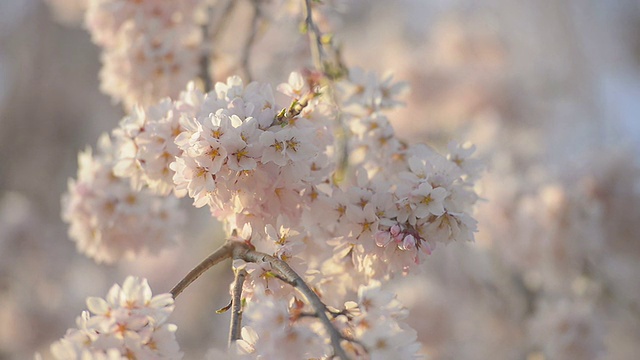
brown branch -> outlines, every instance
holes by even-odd
[[[325,305],[314,291],[310,289],[306,283],[286,262],[273,256],[250,249],[248,245],[243,243],[238,242],[233,250],[233,259],[241,259],[247,262],[258,263],[266,262],[270,264],[273,269],[278,272],[279,277],[297,289],[311,306],[317,317],[321,322],[329,335],[332,346],[336,357],[345,360],[349,359],[341,344],[343,337],[341,333],[335,328],[326,313],[327,310]]]
[[[231,317],[228,346],[230,347],[237,340],[241,338],[242,309],[242,292],[244,281],[246,276],[246,272],[243,268],[235,271],[235,275],[234,284],[232,290]]]
[[[256,251],[247,243],[235,240],[227,240],[224,245],[216,250],[192,270],[171,290],[171,294],[175,298],[196,279],[213,266],[228,258],[239,259],[253,263],[269,263],[276,276],[298,290],[309,304],[329,335],[335,357],[344,360],[350,359],[341,345],[342,340],[349,340],[336,329],[327,315],[328,310],[326,306],[318,296],[306,283],[285,261],[270,255]],[[232,315],[230,337],[230,344],[240,338],[240,317],[242,310],[241,297],[242,285],[245,275],[239,271],[236,275],[232,296]]]
[[[340,49],[334,44],[332,36],[323,34],[313,19],[312,0],[303,0],[305,15],[304,27],[309,37],[310,43],[310,49],[315,68],[319,71],[326,77],[332,80],[340,79],[346,75],[348,71],[342,62]]]
[[[227,241],[226,243],[216,250],[187,274],[170,292],[174,299],[187,287],[200,276],[209,269],[220,262],[226,259],[231,258],[235,242]]]
[[[217,18],[217,21],[215,22],[215,26],[212,27],[210,33],[212,40],[218,40],[219,35],[227,26],[227,25],[231,19],[231,15],[237,2],[236,0],[227,0],[221,13]]]
[[[339,183],[345,178],[348,166],[349,158],[347,131],[347,126],[344,124],[339,105],[335,95],[334,82],[344,77],[348,74],[348,70],[342,60],[340,49],[334,43],[331,39],[325,41],[324,36],[313,20],[312,0],[303,0],[305,13],[305,26],[310,42],[310,48],[315,68],[323,74],[326,79],[328,79],[327,94],[331,101],[336,107],[338,111],[335,122],[336,123],[335,132],[336,145],[339,150],[336,152],[338,167],[334,173],[333,180],[335,183]]]
[[[242,70],[245,74],[248,83],[252,81],[252,73],[250,67],[251,51],[256,41],[258,32],[258,24],[262,16],[260,6],[256,0],[250,0],[253,7],[253,13],[249,31],[249,35],[242,49],[242,53],[240,61]]]
[[[216,51],[216,47],[220,40],[222,30],[228,28],[228,24],[232,17],[232,13],[237,2],[236,0],[227,0],[224,6],[217,6],[207,5],[207,10],[209,19],[208,23],[203,25],[203,40],[202,55],[200,65],[200,72],[206,92],[212,90],[215,77],[213,66],[214,61],[217,57]],[[222,9],[219,11],[213,11],[218,9]]]
[[[204,92],[208,93],[213,87],[213,75],[211,71],[211,67],[213,56],[211,43],[213,42],[213,38],[211,34],[212,23],[206,23],[201,26],[203,46],[201,48],[201,52],[199,64],[200,70],[200,76],[204,88]],[[213,6],[207,6],[206,10],[210,19],[212,16],[213,10]]]
[[[310,49],[315,67],[316,69],[325,73],[323,58],[325,57],[323,48],[322,39],[322,35],[319,29],[313,21],[311,0],[304,0],[306,17],[305,18],[305,25],[310,41]]]

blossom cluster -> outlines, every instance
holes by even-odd
[[[242,337],[230,352],[238,358],[274,358],[283,359],[320,358],[331,351],[327,343],[323,340],[326,336],[318,320],[311,316],[303,302],[295,298],[288,302],[282,300],[261,286],[255,286],[251,302],[243,313],[247,324],[242,330]],[[352,359],[415,359],[420,348],[415,330],[411,329],[404,321],[408,312],[398,301],[393,293],[383,290],[379,281],[373,281],[368,285],[363,285],[358,288],[356,301],[349,301],[345,303],[342,310],[333,309],[333,322],[346,339],[358,339],[357,343],[351,343],[346,347],[347,353]]]
[[[86,300],[89,311],[84,312],[77,319],[77,328],[69,329],[63,338],[50,346],[55,359],[61,360],[84,359],[103,359],[107,360],[124,359],[181,359],[182,355],[175,337],[176,326],[166,322],[174,307],[174,301],[170,293],[153,296],[146,279],[127,277],[122,286],[116,284],[109,291],[106,298],[91,297]]]
[[[293,72],[288,82],[278,89],[289,98],[284,105],[277,106],[269,84],[252,83],[245,87],[239,78],[231,76],[226,83],[216,83],[214,91],[204,94],[192,85],[174,101],[164,100],[146,110],[138,109],[123,120],[114,135],[121,147],[116,174],[132,178],[139,188],[145,185],[160,194],[190,195],[196,207],[208,205],[213,215],[225,222],[230,230],[239,230],[250,223],[252,240],[259,246],[261,240],[267,239],[266,252],[284,251],[291,257],[304,249],[293,250],[278,236],[268,236],[266,227],[292,230],[309,238],[325,237],[334,248],[321,260],[316,250],[304,259],[322,262],[335,256],[351,254],[359,272],[384,277],[389,273],[400,272],[418,262],[440,242],[472,240],[475,223],[469,212],[477,197],[472,187],[477,171],[469,157],[473,149],[453,146],[449,159],[424,145],[406,146],[396,138],[380,107],[364,116],[345,113],[347,127],[356,135],[349,141],[347,151],[354,154],[348,160],[350,169],[359,169],[342,182],[334,181],[335,165],[329,161],[335,154],[330,128],[336,112],[312,79]],[[394,105],[396,93],[385,90],[398,88],[385,81],[366,85],[378,90],[362,90],[369,95],[344,99],[352,109],[359,104],[362,109],[371,104]],[[359,160],[358,151],[365,153]]]
[[[295,89],[307,101],[303,106],[298,103],[301,99],[294,97],[290,100],[291,112],[302,106],[302,110],[295,116],[278,111],[271,88],[266,84],[252,83],[245,87],[239,77],[230,77],[226,83],[216,83],[214,91],[204,94],[192,84],[173,102],[165,100],[147,110],[137,109],[132,116],[124,118],[114,135],[120,145],[119,163],[116,169],[118,175],[132,178],[139,188],[145,185],[159,194],[167,194],[172,191],[179,196],[187,195],[192,198],[196,207],[208,205],[213,215],[229,224],[232,229],[240,229],[250,222],[258,233],[274,214],[281,214],[292,220],[299,220],[301,204],[305,201],[302,192],[313,184],[319,183],[328,176],[328,157],[324,154],[332,139],[328,126],[328,117],[324,115],[311,89]],[[292,82],[304,87],[300,74],[292,74]]]
[[[132,187],[128,179],[116,177],[113,171],[115,161],[114,154],[115,148],[110,138],[105,134],[100,138],[96,155],[89,148],[78,155],[79,165],[77,179],[70,179],[68,183],[68,191],[62,198],[63,219],[70,224],[69,236],[74,240],[79,251],[99,262],[111,263],[124,257],[130,258],[145,252],[156,253],[165,247],[175,243],[177,239],[177,230],[183,222],[184,216],[175,199],[157,197],[147,190],[139,190]]]
[[[135,107],[112,133],[113,145],[109,144],[110,157],[103,170],[108,178],[130,192],[136,190],[161,196],[190,197],[196,207],[208,207],[212,215],[224,223],[230,236],[287,262],[315,289],[329,306],[339,307],[347,302],[343,311],[333,319],[343,336],[361,339],[362,344],[353,343],[352,355],[384,358],[392,353],[411,358],[417,349],[415,331],[398,323],[404,313],[387,295],[381,295],[380,281],[411,271],[440,243],[472,240],[476,222],[469,213],[477,199],[473,186],[479,168],[470,156],[474,149],[451,144],[449,157],[423,145],[407,145],[398,140],[383,112],[398,105],[396,98],[404,86],[369,74],[365,84],[340,84],[357,91],[339,93],[338,101],[327,95],[330,91],[312,74],[291,73],[288,82],[277,87],[285,101],[278,103],[270,85],[256,82],[245,85],[237,76],[216,84],[212,91],[204,93],[191,83],[175,100],[167,98],[149,107]],[[293,306],[300,306],[291,288],[276,280],[269,263],[246,263],[236,260],[234,267],[247,271],[244,296],[256,304],[246,317],[255,329],[247,328],[246,348],[267,357],[282,356],[282,347],[275,345],[287,341],[289,354],[317,357],[326,354],[325,332],[318,324],[303,316],[290,324]],[[86,185],[78,186],[71,182],[69,197],[78,199],[74,202],[66,201],[67,220],[77,227],[89,222],[76,215],[83,206]],[[347,132],[347,142],[334,144],[333,130],[339,122]],[[117,226],[135,236],[118,244],[135,246],[139,233],[125,227]],[[101,186],[103,198],[113,199],[115,187]],[[261,328],[282,322],[281,332]],[[78,183],[84,184],[84,171],[82,166]],[[92,238],[86,234],[76,235],[78,239]],[[135,212],[123,205],[127,215]],[[341,154],[348,154],[342,161],[336,160]],[[103,245],[98,237],[93,247]],[[372,308],[371,301],[380,303]]]
[[[437,244],[455,241],[472,241],[476,223],[469,213],[478,198],[472,186],[481,169],[477,161],[470,157],[475,149],[451,143],[449,147],[450,154],[446,157],[425,145],[407,145],[398,139],[384,112],[398,106],[397,96],[405,91],[403,83],[392,83],[389,75],[380,80],[373,73],[365,73],[357,68],[350,71],[350,76],[339,84],[341,103],[344,109],[342,115],[348,131],[345,152],[349,154],[346,179],[322,194],[329,216],[321,228],[329,231],[328,237],[334,239],[334,254],[339,257],[349,255],[360,272],[379,279],[397,273],[405,272],[430,254]]]
[[[138,1],[116,0],[93,0],[88,3],[86,14],[86,25],[92,36],[93,41],[103,49],[102,56],[103,67],[100,73],[102,91],[110,95],[115,101],[122,102],[129,110],[136,104],[150,105],[165,96],[176,96],[187,83],[197,77],[202,41],[202,34],[197,21],[202,0],[146,0]]]

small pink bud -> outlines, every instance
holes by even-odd
[[[402,248],[405,250],[411,250],[415,249],[416,245],[416,241],[414,236],[412,235],[408,235],[403,238]]]
[[[390,243],[391,239],[389,232],[385,231],[378,231],[374,236],[375,241],[377,246],[380,247],[384,247],[388,245]]]
[[[396,224],[397,225],[393,225],[390,229],[390,232],[393,237],[395,237],[400,234],[401,230],[400,226]]]

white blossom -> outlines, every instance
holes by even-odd
[[[167,96],[177,96],[187,83],[195,78],[197,74],[202,39],[200,28],[195,20],[203,2],[199,0],[148,0],[138,1],[114,0],[95,0],[89,2],[86,17],[86,23],[94,42],[103,48],[102,57],[103,67],[100,73],[102,91],[110,95],[115,101],[123,102],[126,108],[131,109],[137,104],[148,106]]]
[[[100,138],[97,155],[89,149],[79,154],[79,166],[77,179],[69,179],[68,191],[62,198],[63,219],[70,224],[69,235],[76,243],[78,250],[97,261],[111,263],[123,257],[129,258],[144,252],[157,253],[163,248],[176,242],[178,225],[184,221],[184,215],[177,205],[176,199],[156,197],[148,191],[139,191],[132,187],[129,180],[115,176],[113,168],[115,164],[114,155],[115,150],[108,135],[105,134]]]
[[[183,354],[180,350],[175,337],[176,326],[166,322],[174,307],[172,295],[167,293],[153,296],[147,280],[129,276],[120,287],[117,283],[109,291],[106,298],[91,297],[87,299],[87,305],[90,312],[85,311],[77,320],[77,328],[69,329],[65,337],[51,346],[52,353],[57,360],[85,359],[120,359],[124,358],[147,359],[181,359]]]

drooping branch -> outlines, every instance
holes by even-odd
[[[202,274],[215,265],[228,258],[239,259],[252,263],[269,263],[276,276],[285,282],[293,286],[304,298],[313,310],[315,315],[321,322],[329,336],[336,357],[343,360],[350,359],[341,345],[342,340],[348,340],[336,329],[327,315],[328,310],[326,306],[318,296],[306,283],[285,261],[270,255],[256,251],[247,243],[235,240],[227,240],[224,244],[210,255],[192,270],[170,291],[175,298],[187,287]],[[239,339],[241,326],[240,320],[242,283],[245,275],[241,275],[237,272],[232,295],[232,316],[229,342]]]
[[[212,57],[210,40],[211,42],[211,24],[205,23],[202,27],[203,45],[201,49],[200,62],[199,64],[200,68],[200,77],[203,83],[204,91],[207,92],[211,91],[213,84],[213,77],[210,71]],[[208,7],[207,10],[210,16],[212,12],[212,7]]]
[[[335,106],[337,111],[335,119],[335,131],[334,135],[336,140],[336,163],[339,165],[334,173],[333,180],[335,183],[339,183],[345,178],[349,161],[348,150],[347,126],[344,124],[339,104],[336,98],[334,87],[334,81],[338,80],[348,75],[348,70],[342,60],[340,49],[334,43],[331,37],[323,34],[318,27],[313,18],[312,0],[303,0],[305,12],[305,28],[309,38],[310,50],[316,70],[320,71],[328,80],[326,89],[327,95]]]
[[[260,5],[257,0],[250,0],[253,8],[253,12],[248,36],[243,46],[240,60],[240,64],[241,68],[245,75],[248,82],[252,82],[252,73],[250,67],[251,52],[257,38],[258,32],[258,27],[260,20],[262,16],[260,8]]]
[[[322,33],[313,19],[312,0],[303,0],[305,13],[304,28],[309,37],[310,43],[310,49],[315,68],[323,73],[327,77],[334,80],[343,77],[347,71],[342,63],[340,51],[334,44],[331,36]],[[329,54],[326,53],[328,49]]]
[[[229,337],[228,345],[231,346],[233,342],[241,338],[242,310],[242,291],[244,282],[246,275],[246,271],[243,269],[238,269],[235,273],[234,284],[232,290],[232,294],[231,315]]]
[[[324,72],[323,57],[324,59],[324,51],[322,43],[322,35],[313,20],[312,14],[312,9],[311,0],[304,0],[305,10],[306,15],[305,20],[305,27],[309,37],[310,41],[310,48],[314,64],[317,70]]]
[[[247,262],[258,263],[268,262],[273,269],[278,272],[278,277],[296,288],[310,305],[315,313],[316,316],[321,322],[328,334],[336,356],[340,359],[346,360],[349,359],[341,344],[343,337],[339,331],[334,327],[326,312],[327,312],[326,306],[318,296],[306,283],[285,261],[270,255],[253,250],[247,245],[243,243],[237,243],[233,250],[233,259],[241,259]]]
[[[227,0],[223,6],[214,6],[210,4],[207,7],[210,21],[203,25],[203,46],[200,67],[200,75],[203,80],[204,86],[207,92],[213,88],[213,81],[215,77],[213,65],[217,57],[216,51],[223,29],[227,28],[228,24],[232,17],[232,13],[237,3],[237,0]],[[213,11],[217,9],[222,9],[219,11]]]
[[[237,2],[236,0],[227,0],[222,10],[211,28],[210,35],[213,41],[217,41],[222,30],[226,28],[228,24],[231,19],[231,15]]]
[[[187,274],[170,292],[174,299],[187,287],[200,276],[209,269],[225,259],[231,258],[233,251],[235,242],[227,241],[226,243],[216,250]]]

